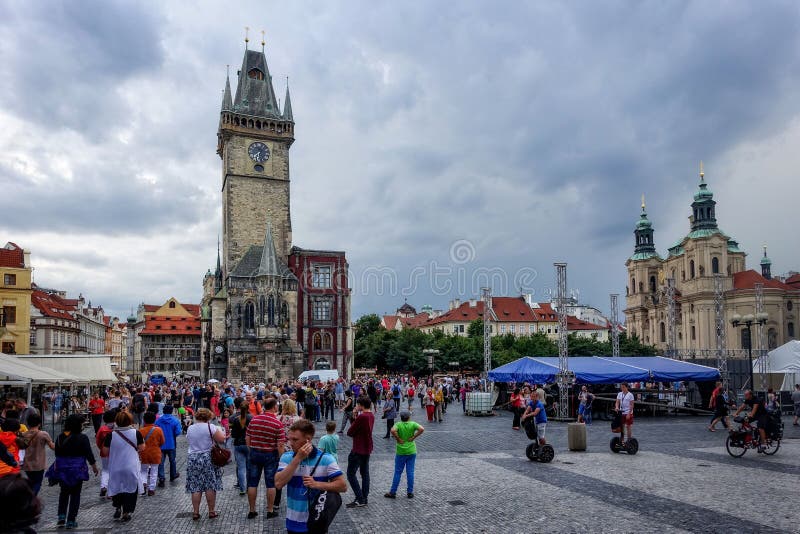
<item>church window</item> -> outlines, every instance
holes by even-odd
[[[770,328],[767,335],[768,341],[768,349],[771,350],[777,348],[777,332],[775,328]]]
[[[792,311],[793,307],[793,305],[792,301],[787,301],[786,306],[786,307],[788,311]]]
[[[712,260],[712,273],[714,274],[718,274],[719,272],[719,260],[717,257],[713,257]]]
[[[787,332],[788,338],[793,339],[795,336],[794,322],[789,322],[788,324],[787,322]]]
[[[312,286],[316,288],[331,288],[331,265],[316,265],[312,267]]]
[[[693,324],[691,327],[691,340],[694,341],[696,340],[696,328]]]
[[[267,309],[268,323],[269,326],[275,326],[275,303],[274,296],[270,295],[268,299]]]
[[[330,334],[326,333],[323,336],[323,350],[331,350],[332,348],[332,337]]]
[[[261,70],[253,68],[253,69],[249,70],[248,73],[248,77],[252,79],[260,80],[264,80],[264,74]]]
[[[650,276],[649,283],[650,292],[655,294],[656,290],[656,280],[655,276]]]
[[[665,323],[661,321],[660,326],[660,340],[662,343],[666,341],[666,330]]]
[[[265,324],[265,318],[266,312],[265,299],[263,295],[258,298],[258,308],[257,312],[258,316],[258,323],[262,325]]]
[[[636,283],[635,278],[631,278],[631,289],[634,294],[636,293]]]
[[[256,129],[261,129],[261,121],[259,120],[257,121],[256,122]]]
[[[289,321],[288,307],[286,303],[284,301],[281,305],[281,323],[283,327],[288,327]]]
[[[251,302],[246,302],[245,309],[244,326],[246,330],[254,330],[255,326],[255,305]]]
[[[695,278],[695,264],[694,260],[690,260],[690,278],[693,279]]]
[[[322,341],[320,333],[315,333],[312,338],[313,340],[312,344],[314,350],[322,350]]]
[[[639,282],[639,287],[638,289],[640,293],[644,292],[643,282]]]

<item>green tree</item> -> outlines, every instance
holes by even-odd
[[[381,328],[381,318],[376,314],[369,314],[362,316],[356,321],[354,326],[355,332],[355,342],[362,338],[368,337]]]

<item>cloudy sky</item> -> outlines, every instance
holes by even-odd
[[[553,261],[569,263],[569,285],[585,302],[607,310],[609,292],[625,293],[625,261],[634,248],[632,231],[644,192],[660,252],[685,235],[700,159],[715,195],[720,226],[750,253],[749,266],[756,266],[762,243],[767,242],[775,274],[800,269],[796,171],[800,166],[800,5],[795,2],[470,2],[301,2],[38,2],[0,0],[0,241],[13,241],[32,251],[36,283],[79,293],[122,317],[138,302],[161,303],[171,296],[198,303],[203,273],[214,264],[220,228],[220,161],[214,150],[226,66],[242,63],[244,25],[251,28],[251,46],[260,47],[260,29],[266,30],[267,56],[279,96],[290,78],[297,139],[291,150],[293,242],[301,247],[346,250],[351,268],[354,315],[390,312],[404,301],[446,308],[449,299],[468,298],[490,279],[496,295],[529,292],[546,301],[554,284]]]

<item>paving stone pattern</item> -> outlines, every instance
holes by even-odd
[[[571,453],[567,448],[566,424],[549,422],[546,435],[557,451],[552,464],[529,462],[523,453],[529,441],[522,431],[512,431],[510,415],[502,411],[495,417],[470,418],[451,406],[443,423],[428,423],[419,408],[413,417],[427,428],[419,441],[414,500],[405,498],[405,476],[394,501],[382,496],[390,488],[394,461],[394,442],[382,439],[386,423],[377,418],[374,432],[375,450],[370,461],[371,487],[368,506],[355,509],[342,508],[332,526],[331,533],[491,532],[496,533],[561,532],[798,532],[797,504],[800,500],[800,431],[786,418],[786,438],[776,456],[766,457],[750,451],[741,459],[731,458],[724,449],[725,431],[706,432],[707,417],[638,418],[633,431],[640,442],[640,452],[635,456],[611,453],[608,445],[612,436],[607,421],[597,421],[588,428],[588,451]],[[111,502],[99,499],[99,478],[85,483],[76,532],[197,533],[284,533],[285,503],[279,518],[266,520],[262,485],[257,519],[247,520],[247,501],[234,488],[234,465],[224,468],[224,488],[217,496],[218,519],[208,519],[204,502],[201,521],[192,521],[189,495],[184,492],[186,441],[180,438],[178,455],[182,476],[152,497],[140,497],[131,523],[113,523]],[[38,532],[55,532],[58,487],[44,487],[41,493],[45,506]],[[345,471],[351,439],[342,435],[339,454],[340,465]],[[343,499],[345,503],[354,499],[351,491]],[[318,423],[318,437],[325,427]]]

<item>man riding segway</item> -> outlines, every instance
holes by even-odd
[[[530,439],[536,440],[527,447],[526,454],[529,459],[547,463],[553,460],[554,454],[554,448],[546,443],[545,435],[547,422],[547,417],[544,403],[535,394],[527,404],[526,409],[521,418],[522,425]]]
[[[620,437],[614,437],[611,442],[611,448],[613,452],[619,452],[623,450],[631,454],[638,452],[638,441],[632,437],[633,416],[634,408],[634,396],[629,390],[628,384],[624,382],[620,384],[620,391],[617,396],[615,403],[615,419],[612,423],[612,432],[620,432]]]

